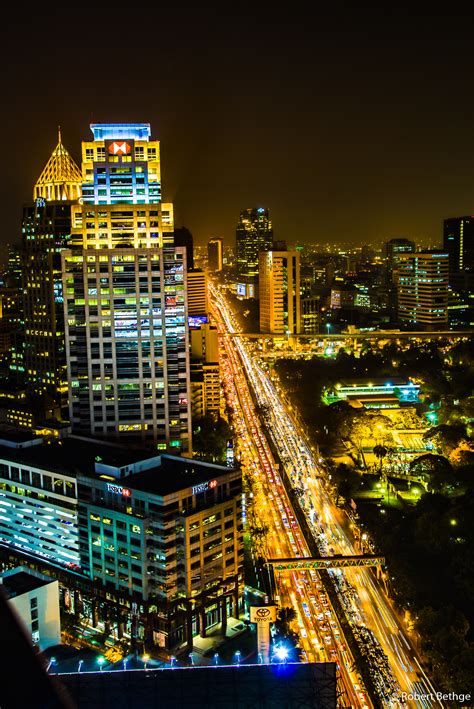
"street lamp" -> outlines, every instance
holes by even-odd
[[[285,646],[281,645],[276,648],[275,649],[274,655],[275,655],[277,659],[284,663],[288,658],[289,654],[288,650]]]
[[[240,651],[236,651],[235,656],[236,654],[237,661],[237,665],[240,666],[240,661],[241,653]]]
[[[47,669],[46,671],[48,672],[50,670],[51,666],[56,664],[56,662],[57,662],[55,657],[51,657],[48,664]]]
[[[101,673],[103,671],[103,667],[105,660],[105,658],[101,656],[102,657],[99,657],[97,661],[99,665]]]
[[[176,657],[175,656],[171,656],[170,660],[171,666],[171,668],[174,668],[176,660]]]
[[[189,655],[190,663],[191,661],[191,666],[194,666],[194,660],[193,653],[190,653]]]
[[[78,670],[77,670],[79,674],[81,671],[81,670],[84,660],[80,659],[78,663]]]
[[[214,663],[216,667],[218,665],[219,657],[218,653],[215,653],[214,656]]]
[[[149,654],[144,654],[142,658],[144,663],[144,668],[146,671],[147,667],[147,664],[150,659],[150,658]]]

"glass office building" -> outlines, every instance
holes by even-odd
[[[74,431],[110,438],[125,437],[151,440],[161,449],[185,452],[190,449],[191,435],[185,249],[173,246],[173,206],[160,202],[159,141],[149,141],[150,129],[148,124],[92,125],[94,141],[83,143],[83,205],[72,206],[72,224],[70,249],[62,253],[70,416]]]

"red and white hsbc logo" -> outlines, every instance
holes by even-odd
[[[126,142],[121,142],[115,141],[109,145],[109,153],[116,155],[123,155],[131,153],[131,145]]]

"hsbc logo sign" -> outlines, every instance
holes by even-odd
[[[109,153],[115,155],[119,155],[117,156],[129,154],[131,153],[131,146],[128,142],[115,141],[109,145]]]
[[[212,480],[192,487],[192,494],[194,495],[202,493],[209,490],[212,490],[217,487],[218,483],[217,480]]]

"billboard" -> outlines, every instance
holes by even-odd
[[[266,623],[275,622],[277,618],[276,608],[275,604],[271,606],[259,606],[261,607],[253,606],[250,607],[250,621],[253,623]]]
[[[204,324],[208,323],[208,316],[206,315],[199,315],[197,316],[188,316],[188,327],[191,329],[198,329],[200,328],[202,324]]]

